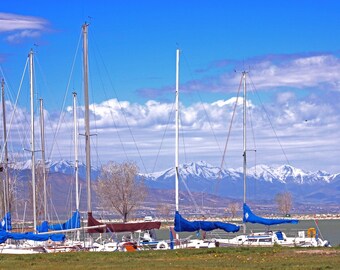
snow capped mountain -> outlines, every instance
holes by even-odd
[[[340,200],[340,192],[337,192],[334,197],[334,190],[340,191],[339,187],[340,179],[340,174],[333,175],[323,171],[310,172],[299,169],[289,165],[284,165],[275,167],[271,167],[266,165],[258,165],[258,166],[247,169],[247,180],[248,198],[255,197],[258,199],[272,199],[275,194],[285,191],[289,191],[293,194],[295,198],[303,200],[307,195],[316,200],[321,197],[325,199],[335,201]],[[180,189],[184,191],[188,189],[191,191],[213,193],[218,193],[218,195],[228,197],[241,198],[243,193],[243,173],[242,168],[224,170],[202,161],[179,165]],[[174,189],[175,181],[175,169],[171,168],[164,171],[150,174],[144,174],[143,176],[148,186],[153,188]],[[328,195],[332,190],[333,198]],[[315,193],[316,189],[318,193],[316,197]],[[255,192],[255,195],[250,194]]]
[[[69,175],[73,175],[75,171],[75,166],[73,161],[62,160],[58,161],[52,161],[48,160],[50,161],[46,161],[45,165],[48,170],[49,170],[49,173],[59,173]],[[13,170],[22,171],[31,170],[31,160],[29,160],[22,162],[18,162],[11,164],[9,164],[9,167]],[[79,174],[80,178],[85,178],[86,172],[86,165],[83,163],[79,162],[78,166]],[[92,167],[91,172],[91,177],[94,181],[98,176],[100,171],[97,167]]]
[[[278,181],[285,184],[291,183],[302,184],[311,184],[316,182],[321,183],[319,182],[324,182],[329,183],[332,177],[332,175],[328,173],[323,171],[309,172],[294,167],[289,165],[284,165],[276,167],[270,167],[266,165],[258,165],[255,167],[250,168],[247,172],[247,175],[255,179],[267,181],[269,182]]]
[[[308,172],[289,165],[285,165],[273,167],[265,165],[258,165],[258,166],[247,169],[247,199],[272,200],[278,192],[288,191],[291,192],[295,200],[305,203],[310,202],[340,203],[340,174],[332,174],[322,171]],[[234,169],[222,169],[202,161],[183,164],[179,165],[179,185],[180,191],[203,192],[230,198],[241,199],[243,196],[243,173],[242,168]],[[175,168],[170,168],[166,170],[149,174],[140,174],[149,188],[168,190],[175,190]],[[74,175],[74,162],[63,160],[58,161],[49,161],[45,163],[50,173],[69,175]],[[11,169],[19,171],[24,177],[31,168],[31,162],[27,161],[10,165]],[[86,168],[85,164],[79,163],[79,172],[80,178],[85,179]],[[92,180],[96,180],[100,172],[98,168],[93,167],[91,176]]]
[[[256,165],[258,166],[247,169],[247,178],[251,178],[260,181],[264,181],[272,183],[275,182],[279,182],[285,184],[292,182],[298,184],[309,184],[322,182],[329,183],[335,176],[323,171],[309,172],[299,169],[289,165],[284,165],[276,167],[272,167],[265,165]],[[179,165],[179,173],[181,178],[186,179],[195,179],[218,180],[228,178],[234,180],[239,180],[243,175],[242,168],[225,170],[202,161],[194,163],[194,162]],[[173,178],[175,174],[175,168],[171,168],[164,171],[143,175],[146,179],[156,181],[162,181]]]

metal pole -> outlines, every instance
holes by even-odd
[[[9,192],[9,183],[8,164],[8,157],[7,138],[6,118],[5,101],[5,88],[4,90],[5,82],[3,78],[2,81],[1,86],[2,90],[2,102],[3,120],[3,124],[4,144],[4,159],[3,168],[5,176],[5,182],[4,187],[5,187],[4,192],[4,196],[5,204],[4,202],[5,210],[5,215],[7,212],[11,212],[11,208]],[[7,226],[7,221],[6,224]]]
[[[73,106],[74,134],[74,150],[75,166],[75,170],[76,198],[76,210],[79,214],[79,179],[78,162],[79,164],[78,157],[78,135],[77,116],[77,93],[75,92],[73,92]],[[80,236],[80,231],[77,231],[77,239],[79,242]]]
[[[78,158],[78,135],[77,116],[77,93],[75,92],[73,92],[73,106],[74,134],[74,148],[75,168],[75,172],[76,192],[76,210],[79,210],[79,176],[78,167],[79,163]]]
[[[246,201],[246,175],[247,171],[246,156],[246,71],[244,71],[243,74],[243,181],[244,187],[243,202],[245,205]],[[243,229],[243,233],[246,233],[246,224],[244,223]]]
[[[91,200],[91,167],[90,144],[90,138],[89,115],[89,108],[88,85],[88,24],[86,23],[82,25],[83,37],[83,60],[84,92],[85,114],[85,140],[86,162],[86,172],[87,194],[87,208],[89,213],[93,212],[92,211]]]
[[[36,231],[37,222],[36,209],[36,193],[35,166],[35,152],[34,131],[34,88],[33,71],[34,73],[33,66],[33,51],[32,48],[29,54],[30,70],[30,98],[31,120],[31,161],[32,183],[32,192],[33,218],[33,224],[34,228],[33,229],[35,233]]]
[[[179,165],[179,118],[179,61],[180,51],[181,50],[177,49],[176,54],[176,100],[175,113],[176,111],[175,118],[175,124],[176,128],[175,135],[175,197],[176,211],[179,211],[179,173],[178,169]]]
[[[47,191],[46,184],[47,178],[45,164],[45,140],[44,121],[44,116],[43,103],[43,99],[39,99],[40,103],[40,124],[41,144],[42,161],[43,183],[43,188],[44,194],[43,192],[44,200],[44,220],[47,220]]]

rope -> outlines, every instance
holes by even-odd
[[[21,79],[19,87],[17,96],[15,101],[14,108],[13,112],[11,116],[10,123],[7,134],[5,140],[5,144],[7,144],[7,140],[9,136],[11,129],[14,117],[16,114],[18,100],[20,95],[23,82],[26,71],[28,65],[28,61],[29,59],[27,58],[23,73]],[[3,146],[1,153],[1,157],[0,160],[3,160],[4,148]],[[3,75],[2,68],[1,70],[1,71]],[[6,80],[5,81],[6,83]]]
[[[81,38],[81,32],[78,41],[78,43],[74,56],[70,74],[67,85],[66,90],[63,101],[61,110],[59,111],[63,112],[65,107],[66,101],[66,97],[67,97],[71,81],[76,60],[80,44]],[[51,157],[53,152],[54,146],[56,142],[56,137],[59,132],[61,125],[62,120],[64,120],[65,113],[62,113],[61,114],[58,121],[57,127],[55,131],[51,147],[50,153],[48,156],[49,160]]]
[[[98,48],[96,41],[96,39],[93,39],[94,41],[95,46],[97,47],[98,53],[103,63],[103,65],[109,79],[110,84],[117,98],[118,103],[121,111],[123,115],[130,134],[133,141],[139,157],[145,172],[148,173],[139,149],[134,136],[132,132],[131,128],[127,120],[127,118],[125,113],[120,103],[120,101],[118,97],[118,95],[115,88],[114,89],[113,84],[110,76],[109,75],[108,70],[106,66],[102,56]],[[104,94],[107,99],[108,99],[105,89],[104,90]],[[126,156],[128,155],[125,152]],[[122,144],[122,141],[121,142]]]
[[[174,103],[176,102],[173,102],[172,108],[168,118],[167,124],[166,126],[162,137],[160,146],[157,153],[156,158],[152,171],[152,174],[155,170],[155,168],[157,164],[160,152],[164,141],[165,135],[170,124],[170,120],[173,114],[174,110]]]
[[[285,158],[288,165],[290,165],[290,163],[285,152],[283,147],[276,132],[267,112],[258,93],[254,84],[250,76],[248,76],[250,80],[251,84],[254,89],[254,91],[256,94],[258,98],[262,108],[265,113],[266,116],[268,120],[276,138],[280,146],[282,152]]]
[[[226,151],[227,151],[227,147],[229,142],[231,131],[234,120],[235,114],[236,114],[236,110],[240,93],[240,91],[242,83],[242,77],[239,84],[238,92],[237,93],[237,97],[234,105],[232,117],[230,123],[228,132],[227,137],[226,143],[224,149],[222,157],[221,165],[220,166],[221,170],[220,171],[220,175],[219,179],[221,178],[221,174],[225,159]]]
[[[200,104],[202,107],[206,117],[207,117],[208,122],[214,138],[218,149],[221,153],[222,155],[222,150],[218,141],[216,133],[215,134],[214,129],[208,113],[205,106],[202,98],[200,94],[200,92],[195,90],[195,92],[199,98],[200,102]],[[185,62],[189,70],[190,78],[191,76],[192,81],[194,81],[197,86],[196,81],[194,78],[191,67],[187,59],[185,54],[183,54],[184,58],[184,62]]]

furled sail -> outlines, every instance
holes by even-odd
[[[37,227],[37,231],[40,232],[48,232],[48,230],[58,231],[59,230],[66,230],[71,229],[80,228],[80,215],[79,211],[75,211],[70,219],[65,222],[66,223],[58,224],[53,224],[49,225],[47,221],[42,222],[42,224],[38,226]]]
[[[11,216],[10,212],[7,212],[2,220],[0,224],[0,230],[11,231],[12,229],[11,220]]]
[[[115,232],[132,232],[140,230],[144,230],[159,229],[161,225],[161,222],[152,221],[146,222],[142,222],[120,223],[109,223],[105,224],[100,222],[93,217],[91,212],[89,212],[88,215],[88,226],[91,226],[106,225],[106,227],[102,228],[87,229],[89,233],[94,233]]]
[[[243,222],[258,223],[258,224],[269,225],[275,225],[287,223],[293,224],[297,224],[298,222],[298,220],[294,219],[273,219],[263,218],[256,215],[250,210],[249,206],[245,203],[244,202],[243,209]]]
[[[217,229],[221,229],[227,232],[235,232],[239,231],[240,227],[234,224],[215,221],[216,222],[204,221],[192,221],[192,222],[185,219],[180,215],[178,211],[176,211],[175,216],[175,228],[174,228],[176,232],[192,232],[200,230],[207,231],[211,231]]]
[[[24,240],[43,241],[51,240],[54,241],[64,241],[65,239],[65,235],[63,234],[35,234],[31,232],[21,233],[13,233],[4,231],[0,231],[0,243],[4,243],[7,239],[20,240]]]

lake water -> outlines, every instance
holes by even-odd
[[[332,246],[340,246],[340,220],[318,220],[319,235],[320,235],[322,239],[328,240]],[[270,226],[270,230],[281,230],[286,233],[287,236],[297,236],[298,232],[302,230],[306,231],[310,228],[317,228],[316,224],[314,220],[303,220],[296,224],[286,224],[274,226]],[[238,234],[242,234],[241,230],[237,233],[226,233],[221,231],[215,232],[207,232],[207,238],[214,237],[232,238]],[[251,232],[257,232],[264,231],[267,227],[263,225],[253,224],[247,224],[247,233]],[[165,229],[160,229],[162,230],[157,231],[157,235],[158,239],[169,239],[169,231]],[[180,233],[180,238],[185,238],[191,235],[197,238],[196,233]]]

